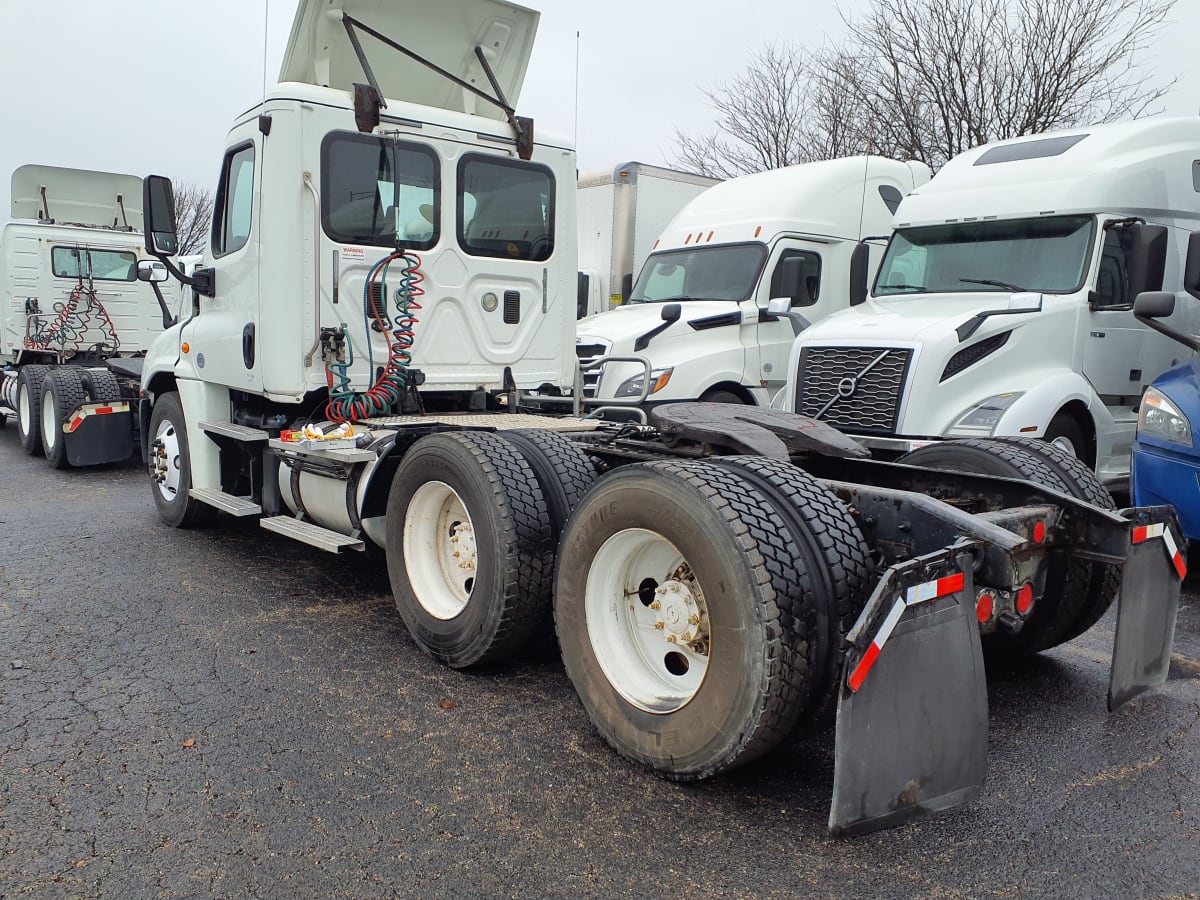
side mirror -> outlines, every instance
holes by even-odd
[[[1163,286],[1167,249],[1167,227],[1159,225],[1138,223],[1132,226],[1132,243],[1129,266],[1129,296],[1135,296],[1148,291],[1154,292],[1162,290]]]
[[[792,256],[782,261],[780,265],[780,284],[775,292],[776,296],[789,298],[792,306],[806,306],[812,304],[812,298],[808,292],[807,267],[806,260],[800,256]]]
[[[589,311],[590,287],[590,278],[588,273],[581,271],[577,273],[577,319],[581,319],[587,316]]]
[[[170,277],[167,268],[163,263],[152,260],[142,260],[138,262],[137,273],[138,281],[154,283],[161,283],[167,281]]]
[[[791,297],[777,297],[769,300],[767,307],[767,312],[772,315],[779,316],[789,312],[791,308]]]
[[[1186,292],[1196,299],[1200,299],[1200,232],[1194,232],[1190,235],[1184,271],[1183,287]]]
[[[175,255],[178,251],[178,242],[172,184],[169,178],[152,175],[143,180],[143,207],[145,248],[153,255],[161,257]]]
[[[1140,318],[1166,318],[1173,314],[1176,302],[1175,294],[1163,291],[1142,292],[1135,298],[1133,310],[1135,315]]]
[[[664,323],[673,323],[679,320],[683,309],[679,303],[671,303],[663,306],[661,313],[661,318]]]
[[[869,244],[860,241],[855,247],[851,254],[849,280],[849,305],[854,306],[859,305],[866,301],[868,293],[868,279],[870,262],[869,253]]]
[[[623,304],[628,302],[632,294],[633,282],[633,277],[632,273],[627,273],[623,275],[621,282],[621,295]]]

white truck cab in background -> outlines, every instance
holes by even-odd
[[[714,178],[630,161],[612,168],[587,171],[580,174],[577,185],[578,246],[580,270],[577,313],[580,318],[606,311],[628,299],[635,278],[663,230],[687,203],[720,181]]]
[[[1102,479],[1112,483],[1127,475],[1142,388],[1181,358],[1178,345],[1134,320],[1132,302],[1142,290],[1180,290],[1188,235],[1200,225],[1200,118],[1154,118],[998,142],[962,153],[904,201],[869,299],[824,321],[799,337],[790,361],[789,409],[829,422],[877,450],[903,452],[935,439],[1009,435],[1045,438],[1094,466]],[[1171,325],[1193,333],[1190,304],[1180,303]]]
[[[848,305],[851,258],[863,237],[891,234],[895,210],[906,193],[930,180],[925,164],[862,156],[805,164],[732,179],[710,188],[687,205],[662,232],[625,305],[577,323],[576,351],[581,360],[636,356],[649,359],[652,370],[648,405],[696,398],[767,406],[786,381],[789,350],[799,328]],[[584,373],[587,400],[636,398],[641,393],[645,369],[633,363],[615,361]],[[802,321],[766,314],[769,299],[786,295]],[[877,264],[883,249],[873,248],[868,266]]]

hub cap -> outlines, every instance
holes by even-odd
[[[458,616],[468,604],[477,575],[478,553],[473,523],[461,498],[453,488],[439,480],[423,484],[414,494],[405,515],[403,537],[403,555],[409,580],[417,600],[424,610],[437,619],[448,621]]]
[[[165,500],[172,501],[178,496],[182,480],[179,435],[173,423],[165,419],[160,423],[150,447],[149,473],[152,480]]]
[[[649,713],[672,713],[687,705],[698,692],[707,671],[711,650],[711,632],[705,596],[690,566],[675,546],[655,531],[628,528],[610,537],[597,552],[589,571],[585,587],[585,613],[591,646],[600,666],[612,687],[629,703]]]

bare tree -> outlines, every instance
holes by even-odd
[[[858,20],[844,14],[848,32],[844,43],[804,58],[796,47],[770,48],[756,55],[741,76],[704,92],[718,114],[715,133],[696,137],[677,131],[676,162],[722,176],[865,151],[921,160],[936,168],[961,151],[990,141],[1061,128],[1134,117],[1152,112],[1177,79],[1159,80],[1143,57],[1165,24],[1176,0],[875,0]]]
[[[187,182],[174,182],[174,191],[177,235],[179,242],[179,256],[201,253],[206,244],[211,226],[213,207],[213,197],[210,190]]]

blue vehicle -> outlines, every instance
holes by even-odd
[[[1191,360],[1168,370],[1146,389],[1140,406],[1136,441],[1133,448],[1131,475],[1133,502],[1138,506],[1168,504],[1175,506],[1186,538],[1200,542],[1200,356],[1194,356]],[[1195,353],[1200,353],[1200,341],[1167,326],[1158,320],[1171,315],[1175,309],[1176,295],[1166,292],[1149,292],[1138,295],[1134,308],[1135,315],[1141,322],[1191,349]],[[1184,289],[1193,297],[1200,300],[1200,231],[1190,237],[1184,276]]]

